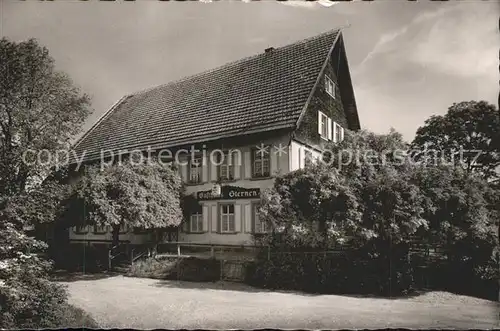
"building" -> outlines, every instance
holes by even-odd
[[[182,177],[186,184],[188,194],[192,194],[200,203],[190,211],[190,217],[179,232],[177,241],[201,243],[239,245],[250,245],[254,242],[252,234],[267,231],[256,212],[262,190],[273,186],[274,176],[302,168],[311,160],[320,156],[326,142],[343,140],[344,130],[359,130],[360,126],[343,38],[341,30],[335,30],[279,48],[269,48],[259,54],[186,78],[126,96],[119,101],[78,141],[74,148],[85,162],[96,162],[103,158],[122,152],[154,150],[154,154],[166,149],[173,155],[193,148],[200,151],[192,160],[185,151],[180,159],[187,162],[180,167]],[[83,227],[70,230],[71,242],[111,242],[111,234],[108,229]],[[149,241],[149,234],[122,229],[120,240],[138,244]]]

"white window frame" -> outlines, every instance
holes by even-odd
[[[222,163],[219,164],[218,169],[218,179],[221,181],[231,181],[235,179],[235,168],[232,155],[231,154],[231,157],[229,152],[224,152],[223,156],[221,154],[220,157],[224,157],[223,158]],[[231,161],[230,164],[227,162]],[[220,158],[219,161],[220,163]]]
[[[202,181],[202,166],[203,158],[199,156],[195,156],[194,158],[190,159],[189,164],[188,171],[189,173],[188,182],[194,184],[201,183]]]
[[[252,178],[264,178],[270,176],[270,150],[269,146],[265,146],[265,148],[261,149],[252,149]],[[259,167],[261,171],[257,171],[257,167]]]
[[[329,117],[325,114],[323,112],[319,112],[320,115],[319,116],[321,130],[320,135],[322,139],[328,140],[328,121]]]
[[[344,129],[341,125],[336,122],[333,122],[333,129],[334,135],[333,139],[335,143],[338,143],[342,141],[344,137]]]
[[[332,79],[326,75],[325,76],[325,91],[331,96],[335,99],[335,92],[336,86]]]
[[[219,205],[219,212],[220,232],[223,233],[233,233],[236,231],[235,216],[235,204],[231,203],[223,203]],[[231,209],[232,207],[232,211],[231,213]]]
[[[253,203],[252,206],[252,211],[253,229],[254,233],[260,234],[268,232],[268,228],[267,223],[259,219],[258,209],[261,205],[258,203]]]
[[[189,228],[190,232],[203,232],[203,218],[202,209],[194,211],[190,214]]]

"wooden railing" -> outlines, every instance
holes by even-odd
[[[266,249],[266,247],[259,246],[253,245],[241,245],[219,244],[188,242],[166,242],[158,244],[158,255],[163,256],[172,256],[183,257],[196,256],[208,254],[208,256],[206,257],[215,258],[217,252],[222,253],[228,253],[232,251],[236,251],[239,253],[245,252],[252,251],[252,254],[257,249]],[[207,250],[200,251],[196,251],[186,252],[183,248],[204,248]],[[166,253],[165,248],[168,248]]]
[[[118,250],[120,247],[120,245],[119,244],[112,247],[108,250],[108,270],[111,270],[112,268],[113,261],[121,255],[126,256],[126,253],[122,251],[118,251]]]

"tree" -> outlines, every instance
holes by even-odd
[[[264,243],[274,248],[275,254],[264,260],[257,270],[266,280],[291,277],[296,284],[302,284],[306,279],[329,287],[341,282],[343,287],[358,291],[363,289],[379,293],[396,293],[411,289],[412,279],[408,257],[409,245],[412,236],[420,229],[426,229],[428,223],[423,217],[424,195],[412,179],[414,167],[406,158],[407,145],[396,131],[392,130],[389,134],[379,135],[365,131],[355,132],[346,132],[345,139],[342,143],[329,146],[324,159],[313,165],[277,178],[273,188],[263,196],[260,218],[270,224],[273,231],[264,238]],[[342,256],[294,254],[281,254],[278,252],[297,248],[308,250],[317,247],[328,250],[337,244],[347,244],[350,249]],[[302,276],[297,278],[284,275],[280,269],[289,270]]]
[[[364,131],[347,133],[343,142],[330,146],[324,162],[287,174],[276,179],[274,187],[264,195],[260,216],[272,226],[273,232],[264,239],[268,244],[278,249],[320,246],[348,240],[363,248],[358,251],[370,257],[366,265],[387,265],[384,269],[361,268],[358,272],[374,273],[380,281],[380,286],[390,290],[393,285],[403,289],[411,284],[411,268],[407,258],[411,244],[416,235],[432,244],[445,246],[451,267],[446,270],[468,272],[468,283],[481,279],[491,280],[498,276],[498,241],[494,229],[499,224],[500,208],[500,191],[495,183],[489,182],[476,173],[447,164],[432,166],[413,161],[408,152],[408,146],[397,132],[392,130],[388,135],[380,135]],[[291,265],[285,267],[299,270],[306,265],[308,257],[304,257],[302,261],[290,261]],[[346,268],[356,267],[355,257],[351,257],[352,261]]]
[[[428,225],[422,217],[422,206],[423,198],[418,186],[411,181],[411,175],[416,167],[407,157],[408,146],[404,141],[401,134],[392,129],[388,134],[380,135],[365,131],[350,132],[342,143],[329,146],[333,156],[329,162],[331,168],[339,170],[339,174],[347,180],[356,199],[360,217],[358,223],[358,235],[369,238],[374,237],[395,242],[405,241],[420,228],[424,228]]]
[[[90,112],[89,107],[89,97],[82,95],[65,74],[55,71],[54,61],[50,56],[47,49],[38,45],[35,40],[17,43],[2,38],[0,44],[0,136],[0,328],[39,328],[60,326],[57,322],[61,320],[67,307],[66,294],[62,287],[49,281],[48,276],[50,265],[40,254],[46,248],[45,244],[26,235],[23,229],[25,225],[54,220],[62,188],[54,182],[49,182],[39,185],[56,161],[53,157],[59,149],[67,147],[71,138],[79,131],[84,120]]]
[[[496,230],[500,220],[500,190],[477,174],[470,174],[464,169],[447,165],[432,167],[420,167],[413,175],[414,180],[420,188],[425,197],[425,205],[423,217],[429,222],[429,231],[421,233],[421,237],[431,243],[443,247],[452,271],[460,270],[462,283],[456,286],[463,288],[464,284],[474,287],[474,283],[481,279],[491,281],[498,279],[498,272],[499,254],[498,247],[499,243]]]
[[[322,165],[317,165],[278,177],[272,190],[264,192],[260,216],[263,220],[271,224],[276,233],[280,233],[282,243],[290,247],[317,247],[335,243],[338,239],[342,240],[339,231],[342,223],[342,229],[346,229],[348,224],[358,217],[356,205],[352,190],[345,179],[338,175],[337,171],[330,171]]]
[[[2,37],[0,41],[0,92],[0,195],[12,195],[23,191],[30,182],[44,177],[57,161],[57,151],[62,150],[59,161],[64,161],[64,151],[68,149],[70,141],[80,130],[84,121],[90,113],[89,105],[90,101],[89,97],[78,90],[66,74],[56,71],[54,61],[49,54],[47,48],[40,46],[34,38],[24,42],[16,43]]]
[[[103,169],[96,165],[87,167],[82,175],[75,183],[68,198],[63,202],[65,211],[64,218],[69,225],[84,224],[92,224],[100,226],[111,226],[113,235],[113,246],[117,245],[120,226],[154,229],[159,233],[166,227],[179,225],[183,217],[181,207],[181,197],[182,181],[177,170],[154,161],[139,165],[126,162],[110,166]]]
[[[435,115],[426,120],[424,125],[418,129],[412,147],[419,150],[431,150],[436,151],[443,156],[443,161],[447,161],[456,166],[463,166],[467,172],[478,172],[487,178],[498,178],[498,174],[495,170],[500,164],[500,116],[495,106],[483,101],[466,101],[458,103],[454,103],[445,115]],[[460,152],[463,156],[461,160]]]
[[[261,212],[262,217],[276,228],[281,228],[286,233],[290,233],[294,225],[306,225],[308,235],[318,233],[317,228],[311,229],[313,223],[318,224],[319,233],[324,240],[328,240],[328,229],[338,237],[339,232],[365,240],[376,238],[383,241],[391,240],[396,243],[404,241],[419,228],[428,225],[422,217],[422,209],[423,197],[418,187],[410,179],[414,166],[402,158],[407,147],[400,134],[393,130],[387,135],[378,135],[365,131],[347,133],[344,142],[329,147],[330,152],[323,162],[308,168],[284,175],[276,180],[273,190],[265,195]],[[304,232],[302,228],[295,229]]]
[[[27,236],[9,222],[1,222],[0,227],[0,265],[0,327],[8,329],[15,328],[38,328],[59,326],[58,321],[66,307],[66,293],[63,287],[48,280],[48,272],[51,265],[36,254],[45,248],[45,244]]]
[[[44,182],[32,188],[28,191],[24,191],[17,194],[0,200],[0,219],[7,220],[20,228],[28,226],[54,222],[58,219],[62,201],[68,192],[68,187],[54,180],[46,179]]]

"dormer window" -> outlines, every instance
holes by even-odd
[[[334,98],[335,98],[335,84],[329,77],[325,75],[325,90],[328,94]]]

